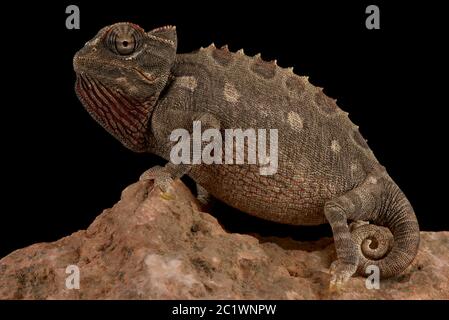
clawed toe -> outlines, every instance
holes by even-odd
[[[154,182],[155,187],[158,187],[162,192],[163,193],[169,193],[167,192],[173,181],[174,180],[170,177],[166,176],[160,176],[155,179]]]
[[[345,284],[355,272],[357,270],[357,266],[351,264],[343,263],[336,259],[331,265],[329,269],[331,276],[329,287],[330,292],[337,292],[341,290]]]
[[[155,166],[151,168],[142,173],[139,178],[140,181],[147,180],[154,180],[158,178],[163,170],[163,167],[159,166]]]
[[[165,169],[164,167],[159,166],[155,166],[147,170],[141,175],[139,179],[140,181],[149,180],[154,180],[154,186],[158,188],[162,191],[163,194],[167,194],[165,198],[170,198],[170,196],[167,192],[170,186],[173,182],[173,178],[170,175]]]

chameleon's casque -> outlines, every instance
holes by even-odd
[[[203,129],[253,128],[278,129],[279,139],[279,161],[277,174],[269,176],[259,175],[258,165],[175,165],[169,162],[165,167],[153,167],[143,177],[155,179],[155,184],[165,190],[172,179],[187,174],[197,182],[202,198],[207,193],[236,208],[253,215],[277,222],[300,225],[314,225],[328,222],[333,230],[338,259],[332,265],[331,285],[340,285],[358,270],[362,275],[368,265],[378,265],[382,277],[389,277],[401,273],[414,259],[419,245],[419,228],[413,209],[406,197],[378,162],[356,127],[340,108],[318,88],[310,84],[306,78],[295,75],[292,70],[278,67],[275,62],[266,62],[259,56],[247,57],[242,50],[232,53],[226,46],[219,49],[213,45],[188,54],[176,54],[177,39],[175,27],[169,26],[146,32],[134,24],[120,23],[104,28],[74,56],[74,66],[77,76],[76,91],[82,103],[96,121],[131,150],[154,153],[168,160],[173,143],[168,138],[173,129],[183,128],[192,131],[192,121],[201,120]],[[374,225],[386,226],[392,233],[395,240],[391,243],[391,234]],[[373,224],[355,223],[349,228],[348,221],[368,221]]]

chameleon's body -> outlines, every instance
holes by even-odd
[[[225,47],[217,50],[213,45],[190,54],[176,54],[176,33],[174,27],[159,28],[146,33],[136,25],[121,23],[103,29],[74,57],[74,67],[77,74],[76,91],[84,106],[98,122],[130,149],[139,152],[151,152],[169,160],[170,150],[174,143],[169,140],[170,133],[179,127],[192,131],[192,121],[200,120],[204,129],[252,128],[279,129],[279,167],[274,175],[260,176],[258,165],[174,165],[170,163],[163,168],[150,169],[146,176],[156,179],[156,184],[164,189],[171,179],[187,174],[212,195],[222,201],[247,213],[277,222],[299,225],[314,225],[329,222],[333,230],[338,259],[333,265],[331,284],[340,285],[358,269],[362,274],[368,264],[379,265],[382,277],[394,276],[404,270],[415,257],[419,242],[419,229],[412,207],[404,195],[376,159],[356,127],[334,101],[308,82],[306,78],[295,75],[291,70],[278,67],[275,62],[265,62],[259,56],[249,57],[240,52],[232,53]],[[388,244],[389,236],[370,225],[356,228],[351,238],[347,220],[361,220],[388,227],[394,234],[394,245]],[[373,241],[377,243],[377,248],[369,248]]]

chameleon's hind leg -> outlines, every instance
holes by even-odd
[[[364,183],[352,190],[339,197],[326,202],[324,209],[325,216],[332,228],[337,255],[337,260],[332,263],[330,270],[331,274],[330,287],[331,290],[337,290],[357,271],[359,260],[359,250],[352,238],[348,224],[348,220],[372,220],[377,214],[378,203],[382,200],[380,196],[382,189],[382,185],[376,183],[377,181],[373,176],[369,176]]]
[[[351,233],[356,230],[362,227],[363,226],[369,225],[369,223],[370,222],[361,220],[357,220],[350,223],[349,228]]]

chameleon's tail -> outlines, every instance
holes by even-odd
[[[390,179],[386,184],[385,206],[373,223],[387,228],[380,227],[370,224],[364,225],[354,230],[352,234],[352,238],[360,249],[358,273],[365,275],[370,265],[375,265],[379,267],[381,278],[386,278],[394,276],[400,273],[411,264],[417,253],[420,239],[419,226],[413,209],[410,203],[404,194],[396,184]],[[391,230],[391,234],[387,229]]]

